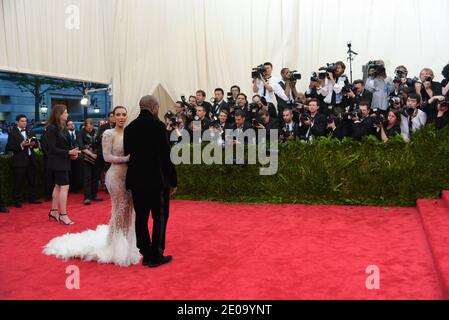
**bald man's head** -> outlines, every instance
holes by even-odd
[[[147,95],[143,97],[142,97],[139,104],[141,110],[148,110],[155,116],[159,115],[158,114],[159,108],[159,104],[157,98],[151,95]]]

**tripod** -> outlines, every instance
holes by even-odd
[[[358,53],[354,52],[352,49],[352,44],[350,40],[347,44],[348,48],[348,53],[347,51],[348,56],[347,60],[349,61],[350,69],[350,81],[352,84],[353,78],[352,61],[354,60],[354,56],[358,55]]]

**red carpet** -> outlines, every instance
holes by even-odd
[[[417,208],[397,208],[285,205],[236,205],[202,202],[174,201],[168,228],[167,253],[175,257],[171,264],[153,270],[139,265],[128,268],[77,261],[64,262],[42,254],[41,249],[50,239],[66,232],[78,232],[108,222],[110,206],[109,201],[84,207],[79,194],[69,199],[71,216],[78,224],[68,227],[47,220],[49,203],[39,206],[26,205],[23,209],[11,209],[11,213],[0,216],[0,299],[248,299],[446,299],[449,285],[449,204],[449,194],[444,193],[442,200],[419,200]],[[81,290],[68,290],[65,286],[67,265],[78,265],[81,275]],[[365,285],[367,275],[364,270],[370,265],[377,265],[380,269],[380,290],[368,290]]]

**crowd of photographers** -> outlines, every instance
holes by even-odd
[[[243,94],[238,86],[232,86],[225,99],[225,91],[220,88],[216,89],[210,104],[206,99],[206,93],[199,89],[194,96],[183,97],[176,103],[174,111],[169,111],[165,116],[167,132],[171,137],[175,131],[181,141],[182,137],[190,137],[190,142],[194,142],[196,132],[199,139],[206,130],[225,140],[226,128],[243,132],[249,129],[265,129],[269,140],[270,129],[278,129],[279,140],[299,139],[309,143],[318,137],[327,135],[340,139],[347,137],[358,139],[371,134],[384,142],[395,136],[400,134],[407,143],[415,132],[427,124],[433,124],[440,129],[449,123],[449,64],[445,66],[442,72],[444,79],[441,83],[434,81],[434,72],[428,68],[423,68],[418,77],[410,78],[406,66],[398,66],[393,77],[387,76],[384,61],[378,60],[367,63],[368,76],[366,81],[356,80],[351,83],[345,74],[346,66],[340,61],[327,65],[312,74],[308,88],[303,94],[297,91],[297,81],[301,79],[301,74],[286,68],[282,69],[280,80],[272,75],[273,65],[268,62],[252,70],[252,97]]]

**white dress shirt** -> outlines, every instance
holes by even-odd
[[[319,94],[325,97],[324,100],[325,103],[330,104],[332,103],[332,96],[334,91],[336,94],[336,99],[335,103],[339,105],[342,101],[343,97],[342,90],[345,85],[345,82],[347,78],[344,74],[338,78],[334,86],[331,81],[327,79],[326,82],[325,86],[317,90],[318,94]]]
[[[427,114],[424,112],[418,109],[416,115],[412,117],[412,133],[416,132],[418,130],[426,124],[427,120]],[[409,131],[409,117],[407,117],[403,115],[401,115],[401,125],[400,123],[401,133],[405,142],[409,142],[410,140],[411,135]]]
[[[276,99],[275,94],[283,100],[285,101],[289,101],[289,98],[286,96],[284,91],[280,85],[278,79],[272,76],[268,80],[269,85],[273,88],[273,92],[269,92],[267,88],[266,90],[263,81],[259,78],[256,79],[256,83],[258,87],[258,92],[256,93],[262,97],[265,97],[268,103],[276,103]],[[265,96],[264,94],[265,91]]]

